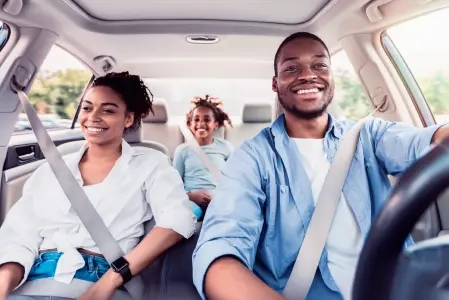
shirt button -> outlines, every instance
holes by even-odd
[[[286,189],[285,187],[281,187],[281,193],[285,193]]]

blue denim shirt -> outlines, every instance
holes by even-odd
[[[193,277],[195,285],[204,299],[203,282],[205,274],[210,264],[219,257],[226,255],[232,255],[238,258],[263,281],[276,291],[282,293],[295,262],[314,209],[314,203],[309,180],[299,158],[299,152],[294,142],[286,133],[285,116],[281,115],[271,126],[261,131],[258,135],[242,144],[230,158],[223,171],[223,176],[207,211],[197,246],[193,254]],[[391,187],[387,174],[397,175],[403,172],[430,148],[431,139],[438,126],[419,128],[403,123],[390,122],[376,118],[367,121],[362,128],[357,148],[343,190],[344,195],[355,215],[363,237],[366,238],[372,222],[388,197]],[[319,267],[307,299],[342,299],[328,267],[327,252],[325,248],[319,263]],[[356,123],[352,121],[339,121],[329,115],[329,125],[324,140],[324,146],[329,162],[333,161],[340,138]],[[413,243],[410,237],[405,245]]]

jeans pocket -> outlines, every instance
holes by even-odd
[[[55,273],[56,267],[58,260],[58,256],[52,255],[46,255],[46,253],[42,253],[36,258],[35,262],[30,270],[30,272],[28,277],[28,281],[37,279],[53,277]]]

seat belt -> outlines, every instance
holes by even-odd
[[[71,172],[54,144],[36,113],[27,96],[22,90],[17,92],[23,108],[27,116],[40,148],[60,185],[78,216],[94,241],[109,264],[125,254],[124,253],[81,187]],[[143,299],[145,291],[144,285],[141,277],[137,275],[124,285],[128,292],[134,300],[139,300]]]
[[[218,169],[212,162],[205,152],[203,151],[190,130],[185,124],[181,124],[180,127],[182,133],[187,143],[192,149],[195,153],[200,159],[206,167],[212,174],[217,181],[221,178],[221,173]]]
[[[331,226],[341,195],[346,178],[357,147],[361,128],[368,119],[386,103],[386,97],[383,102],[370,114],[356,123],[343,137],[339,144],[336,154],[325,178],[323,186],[318,197],[312,217],[306,231],[306,233],[290,276],[284,289],[283,294],[288,300],[305,300],[314,279],[319,263]]]

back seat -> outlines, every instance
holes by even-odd
[[[154,116],[150,113],[147,117],[142,120],[143,140],[149,140],[154,141],[164,145],[168,150],[170,159],[172,159],[177,146],[183,143],[183,137],[179,125],[175,122],[171,123],[169,122],[167,106],[165,100],[161,99],[154,99],[153,104]]]
[[[201,299],[193,283],[192,255],[197,243],[201,229],[202,223],[197,223],[195,234],[188,240],[183,240],[169,249],[166,253],[161,256],[141,273],[142,278],[149,292],[148,299],[163,300],[175,300],[179,299],[192,300],[199,300]]]
[[[268,103],[261,103],[257,104],[245,104],[243,108],[242,117],[242,122],[240,123],[233,124],[233,128],[227,127],[225,130],[225,138],[235,147],[239,146],[243,142],[248,139],[253,137],[259,133],[262,129],[270,125],[272,120],[273,114],[273,108],[272,104]]]

